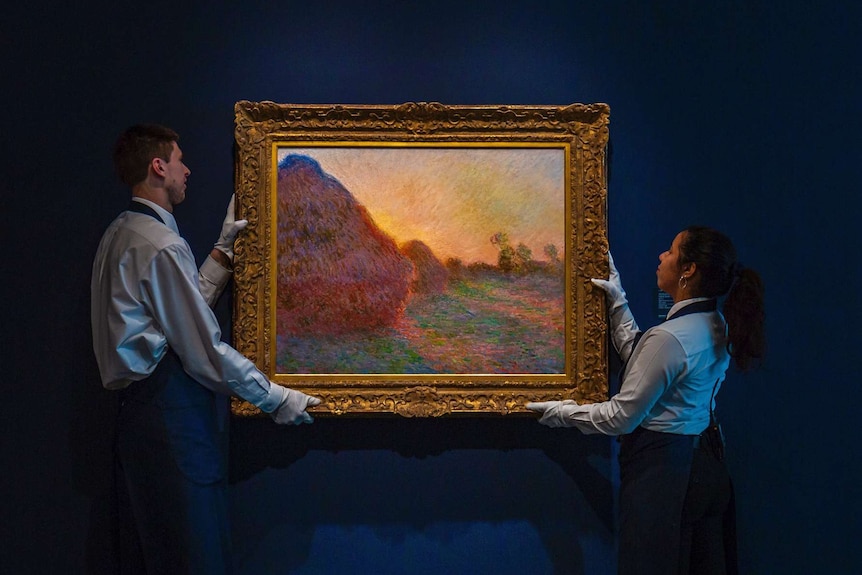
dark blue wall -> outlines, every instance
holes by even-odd
[[[177,128],[191,173],[188,201],[176,211],[181,228],[201,258],[214,240],[232,187],[233,102],[241,99],[304,103],[561,104],[604,101],[611,106],[610,241],[641,325],[654,324],[654,271],[658,255],[683,225],[706,222],[732,235],[745,263],[761,270],[768,288],[770,357],[764,370],[749,376],[731,375],[720,397],[738,498],[743,573],[856,573],[862,571],[859,450],[854,439],[860,381],[854,369],[861,319],[857,216],[860,187],[860,72],[862,13],[856,2],[569,2],[565,3],[437,2],[280,2],[92,2],[79,5],[33,1],[6,6],[0,25],[2,137],[0,143],[4,288],[2,362],[4,400],[0,417],[0,573],[107,573],[112,533],[108,442],[113,396],[100,390],[89,335],[89,271],[98,236],[128,198],[113,176],[109,150],[117,133],[131,123],[154,120]],[[566,430],[546,430],[531,420],[322,419],[303,429],[277,428],[266,420],[234,420],[232,490],[239,573],[612,573],[614,560],[615,442]],[[220,317],[229,317],[230,301],[221,301]]]

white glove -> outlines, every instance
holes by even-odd
[[[574,400],[534,402],[526,404],[526,408],[542,414],[539,420],[540,423],[552,428],[563,427],[570,427],[574,426],[572,418],[575,411],[573,408],[578,405]]]
[[[232,194],[227,210],[220,236],[214,247],[227,255],[232,263],[234,256],[233,248],[235,240],[239,232],[247,226],[248,221],[244,219],[240,220],[235,220],[235,211],[234,207],[235,201],[235,194]]]
[[[622,286],[619,273],[615,266],[611,253],[609,251],[608,256],[610,272],[608,280],[593,278],[591,282],[605,292],[608,305],[611,335],[612,341],[623,362],[627,361],[631,354],[635,336],[640,330],[630,310],[625,291]]]
[[[309,407],[312,407],[320,404],[321,400],[316,397],[310,396],[296,390],[285,388],[285,395],[282,401],[279,405],[270,415],[275,422],[279,424],[289,424],[298,425],[304,423],[313,423],[313,417],[305,410]]]
[[[605,290],[608,300],[609,306],[624,305],[627,303],[626,294],[621,283],[620,275],[615,265],[611,252],[608,252],[609,272],[609,276],[608,280],[598,279],[592,279],[593,283]]]

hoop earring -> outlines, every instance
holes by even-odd
[[[686,289],[687,287],[687,277],[683,275],[679,278],[678,282],[678,286],[682,289]]]

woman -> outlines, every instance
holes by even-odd
[[[579,406],[573,400],[530,403],[527,407],[542,414],[539,422],[552,427],[577,427],[583,432],[622,436],[619,457],[621,476],[619,574],[736,573],[735,543],[732,525],[732,487],[723,458],[723,442],[714,414],[715,399],[732,358],[738,367],[745,371],[764,355],[763,285],[758,274],[737,264],[735,248],[725,235],[710,228],[689,227],[676,236],[669,250],[661,254],[656,274],[658,287],[670,295],[674,302],[665,322],[641,333],[632,315],[611,257],[609,280],[593,279],[593,283],[605,291],[608,302],[612,340],[624,363],[620,392],[605,402]],[[717,298],[726,295],[722,313],[717,310]]]

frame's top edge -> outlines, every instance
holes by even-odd
[[[605,103],[572,103],[564,105],[449,105],[436,102],[407,102],[400,104],[306,104],[278,103],[266,100],[257,102],[245,100],[235,102],[234,109],[237,118],[243,117],[253,121],[261,121],[279,119],[300,114],[333,115],[345,120],[344,115],[356,114],[391,113],[398,115],[404,114],[415,117],[468,114],[492,114],[503,116],[532,113],[540,113],[578,117],[582,121],[607,123],[611,107]]]
[[[268,100],[258,101],[240,100],[235,103],[235,109],[268,106],[298,108],[326,109],[331,108],[362,108],[366,109],[387,108],[398,108],[406,106],[431,106],[458,109],[487,109],[510,108],[541,109],[562,109],[572,107],[595,107],[609,110],[610,106],[604,102],[585,103],[573,102],[564,104],[444,104],[440,102],[412,101],[395,104],[388,104],[380,103],[374,104],[322,103],[281,103]]]

